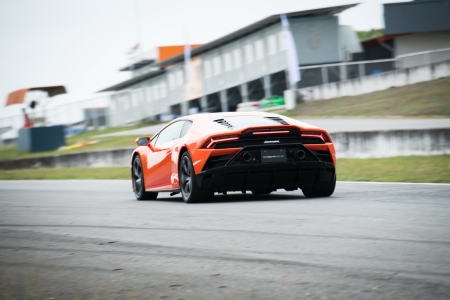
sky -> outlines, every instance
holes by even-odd
[[[86,95],[131,78],[131,73],[118,71],[130,60],[126,52],[139,41],[141,50],[147,50],[164,45],[184,44],[187,36],[190,43],[206,43],[274,14],[355,3],[361,3],[357,6],[339,14],[340,25],[351,25],[354,30],[367,30],[384,27],[382,3],[405,2],[401,0],[364,0],[360,1],[336,0],[231,0],[223,1],[201,0],[167,0],[161,1],[139,0],[0,0],[0,113],[9,92],[26,87],[56,85],[65,85],[69,93],[76,95]]]

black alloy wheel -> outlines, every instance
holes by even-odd
[[[154,200],[157,198],[158,194],[157,192],[146,192],[145,189],[144,180],[144,176],[142,166],[142,164],[139,156],[136,156],[133,161],[132,168],[132,177],[133,189],[135,196],[137,200]]]
[[[183,200],[187,203],[193,203],[206,202],[212,198],[214,193],[212,190],[207,190],[199,188],[195,178],[195,174],[192,162],[190,156],[188,152],[184,152],[180,160],[179,169],[179,179],[181,192]]]
[[[190,166],[190,160],[188,156],[187,155],[183,155],[181,160],[180,169],[180,185],[182,193],[183,199],[189,199],[191,195],[192,189],[192,174]]]

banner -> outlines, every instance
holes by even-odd
[[[289,24],[288,20],[285,14],[280,15],[282,25],[282,29],[285,43],[286,47],[286,56],[288,68],[289,83],[291,89],[296,87],[296,83],[301,80],[301,74],[300,74],[298,58],[295,43]]]

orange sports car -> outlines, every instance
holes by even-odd
[[[268,194],[279,189],[290,191],[301,189],[306,197],[328,197],[334,192],[336,181],[335,165],[336,161],[335,150],[329,135],[325,130],[278,114],[255,112],[224,112],[192,115],[179,118],[171,122],[151,138],[142,136],[135,141],[140,146],[133,151],[131,163],[131,175],[134,194],[138,200],[155,200],[159,192],[169,192],[173,195],[181,193],[183,200],[188,203],[211,201],[215,192],[225,194],[229,191],[250,191],[254,194]]]

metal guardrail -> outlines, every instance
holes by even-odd
[[[398,69],[402,69],[421,66],[450,60],[450,48],[438,49],[440,50],[425,51],[397,56],[396,58],[365,61],[348,62],[340,63],[327,64],[316,66],[311,66],[299,67],[302,75],[302,80],[299,84],[299,88],[307,87],[352,79],[370,75],[377,74]]]
[[[445,61],[450,60],[450,48],[444,48],[440,49],[431,51],[425,51],[409,54],[400,55],[396,57],[397,63],[397,68],[408,68],[431,64]]]

